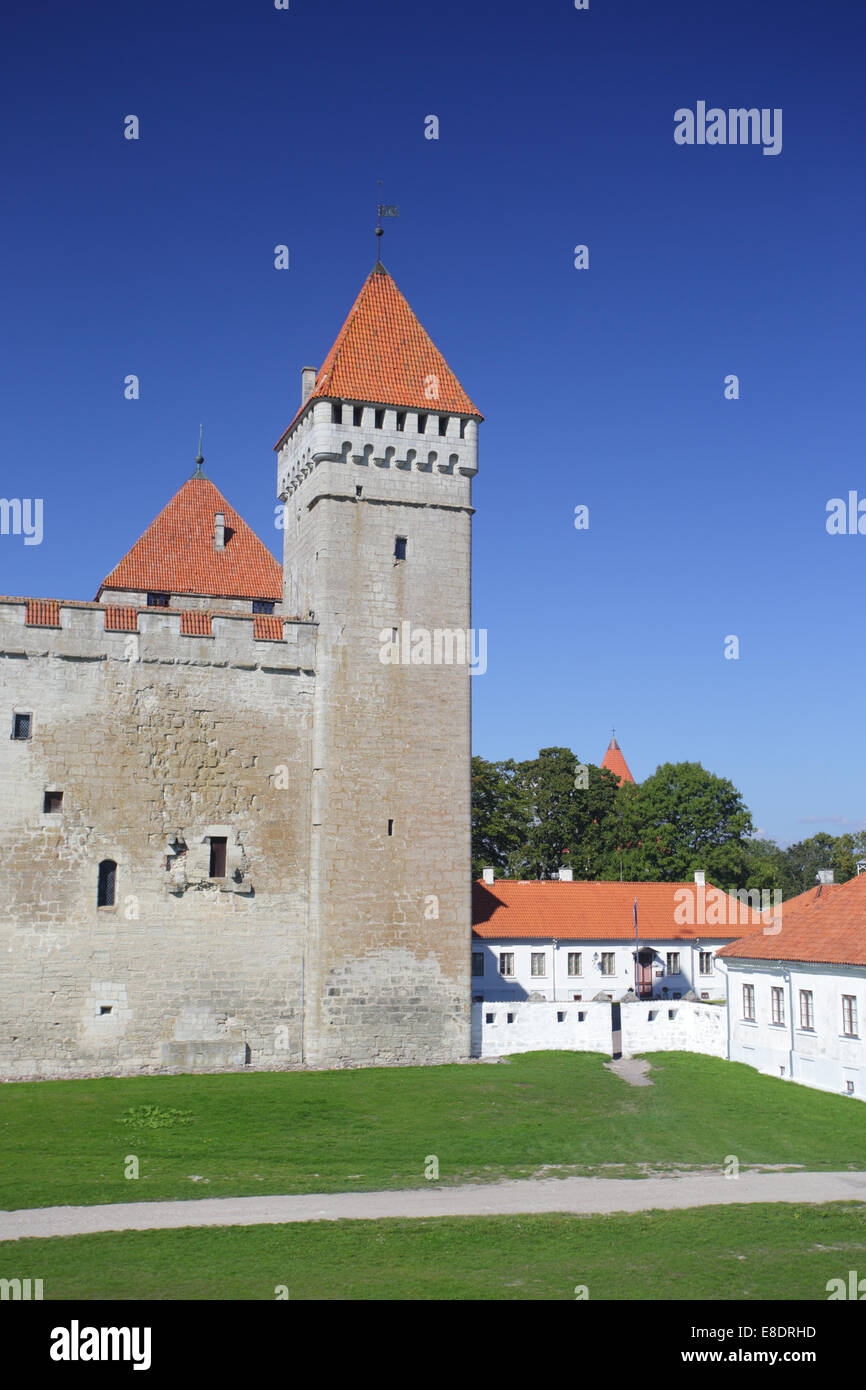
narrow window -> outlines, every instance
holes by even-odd
[[[483,952],[472,952],[472,977],[481,977],[484,973],[484,956]]]
[[[846,1080],[846,1088],[847,1094],[854,1094],[854,1081],[849,1079],[850,1080]]]
[[[274,601],[253,600],[252,603],[252,612],[255,614],[273,614],[274,610]]]
[[[676,975],[680,974],[680,952],[668,952],[666,955],[666,973],[669,975]]]
[[[531,952],[531,972],[532,976],[542,976],[546,974],[546,966],[545,957],[546,953],[542,952]]]
[[[669,1008],[668,1013],[668,1019],[673,1020],[676,1015],[676,1011]]]
[[[500,953],[499,958],[499,972],[501,976],[509,977],[514,975],[514,953]]]
[[[611,952],[603,952],[601,956],[601,974],[608,976],[615,974],[615,953]]]
[[[385,413],[384,409],[376,409],[374,415],[375,428],[379,429],[383,428]]]
[[[799,994],[800,1002],[800,1025],[801,1029],[814,1031],[814,1014],[813,991],[809,990],[800,990]]]
[[[748,1021],[755,1021],[755,995],[754,986],[749,984],[743,984],[743,1018]]]
[[[438,425],[438,432],[441,437],[445,437],[447,434],[448,422],[449,416],[439,416]]]
[[[565,1012],[557,1012],[557,1023],[561,1023],[565,1022]]]
[[[394,552],[395,560],[400,561],[405,560],[407,555],[407,538],[398,536],[395,540],[395,545]]]
[[[850,1037],[858,1037],[858,1030],[857,1000],[855,996],[842,995],[843,1035]]]
[[[389,837],[393,836],[394,820],[389,818],[388,823],[388,828],[387,832]]]
[[[461,439],[465,438],[465,433],[466,421],[461,418],[459,428],[459,436]]]
[[[582,973],[582,957],[580,952],[568,952],[568,976],[580,976]]]
[[[507,1013],[507,1023],[510,1024],[514,1022],[514,1013]]]
[[[101,1016],[110,1015],[112,1012],[112,1006],[108,1005],[101,1005],[99,1008],[99,1015]]]
[[[585,1019],[585,1012],[579,1010],[578,1015],[578,1022],[583,1022]]]
[[[224,878],[226,871],[226,859],[227,837],[211,837],[210,838],[210,853],[209,878]]]
[[[103,860],[98,867],[97,907],[109,907],[115,905],[116,885],[116,874],[117,866],[114,860]]]
[[[342,402],[334,402],[331,407],[332,417],[332,423],[341,424],[342,422]]]
[[[494,1013],[485,1013],[485,1024],[492,1024],[494,1021]]]
[[[43,813],[48,814],[54,814],[62,812],[63,791],[46,791],[44,794],[43,809]]]
[[[355,406],[353,409],[353,427],[361,427],[363,420],[363,407]]]
[[[158,592],[147,592],[147,607],[167,608],[169,605],[169,594]]]
[[[771,1015],[772,1023],[776,1025],[780,1025],[784,1024],[784,998],[783,989],[778,987],[771,988]]]
[[[403,432],[405,428],[406,412],[397,412],[396,417],[396,428],[398,432]]]
[[[32,717],[30,713],[16,713],[13,717],[13,725],[12,738],[16,740],[29,740],[31,735],[31,719]]]
[[[419,434],[424,434],[426,430],[428,417],[426,414],[418,414],[418,430]]]
[[[356,485],[355,492],[356,497],[358,498],[362,497],[362,485]]]
[[[700,951],[700,960],[699,967],[701,975],[709,975],[713,973],[713,956],[712,952],[704,951]]]

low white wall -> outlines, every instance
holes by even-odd
[[[559,1050],[592,1051],[612,1056],[611,1004],[607,1002],[554,1003],[543,1001],[474,1002],[472,1008],[472,1052],[474,1056],[498,1056],[538,1050]],[[621,1004],[622,1053],[670,1050],[684,1050],[723,1057],[727,1054],[726,1007],[682,1001],[653,1001]]]

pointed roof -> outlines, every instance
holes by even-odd
[[[363,401],[434,412],[470,415],[483,419],[381,262],[377,262],[365,281],[335,341],[318,372],[312,392],[301,411],[315,398]],[[301,414],[300,410],[279,443]]]
[[[734,942],[717,953],[728,958],[866,966],[866,874],[861,874],[841,885],[821,885],[781,905],[781,930]]]
[[[97,601],[105,588],[238,598],[277,600],[282,598],[282,569],[276,559],[210,480],[199,472],[187,480],[100,586]],[[225,516],[225,549],[214,549],[214,515],[219,512]]]
[[[601,768],[606,768],[618,778],[621,785],[626,782],[634,784],[635,780],[632,775],[615,737],[612,737],[609,745],[601,764]]]

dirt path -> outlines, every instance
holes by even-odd
[[[408,1190],[279,1196],[234,1197],[217,1199],[38,1208],[0,1213],[0,1241],[112,1231],[319,1221],[558,1212],[589,1214],[684,1208],[724,1204],[760,1202],[819,1203],[844,1200],[866,1202],[866,1172],[743,1173],[736,1179],[703,1174],[643,1179],[573,1178],[530,1180]]]

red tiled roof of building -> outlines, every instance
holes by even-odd
[[[182,610],[180,630],[182,635],[211,636],[211,613],[203,612],[196,610]]]
[[[634,784],[635,780],[630,770],[615,738],[613,736],[600,766],[609,770],[619,779],[621,785],[625,782]]]
[[[276,559],[210,480],[200,475],[188,479],[100,586],[97,600],[105,588],[222,597],[276,600],[282,599],[282,569]],[[226,531],[225,546],[221,551],[214,548],[214,514],[224,514]]]
[[[134,607],[128,607],[117,605],[106,605],[104,613],[104,629],[110,631],[137,631],[137,614],[138,610]]]
[[[706,940],[731,938],[765,930],[765,919],[729,895],[709,886],[704,890],[691,883],[525,881],[499,880],[490,885],[477,880],[473,885],[473,933],[483,939],[532,938],[635,940],[633,907],[636,898],[638,907],[638,933],[641,940],[656,939]],[[716,909],[713,915],[701,909],[703,903]]]
[[[317,374],[311,397],[375,403],[434,412],[481,416],[387,271],[378,262],[364,283],[336,339]],[[309,402],[305,402],[275,447],[279,446]]]
[[[283,617],[272,615],[256,615],[254,619],[254,640],[283,641]]]
[[[60,627],[60,611],[59,602],[54,600],[31,599],[26,601],[25,625]]]
[[[861,874],[844,884],[820,885],[783,905],[781,929],[778,933],[733,942],[718,953],[729,958],[866,966],[866,874]]]

